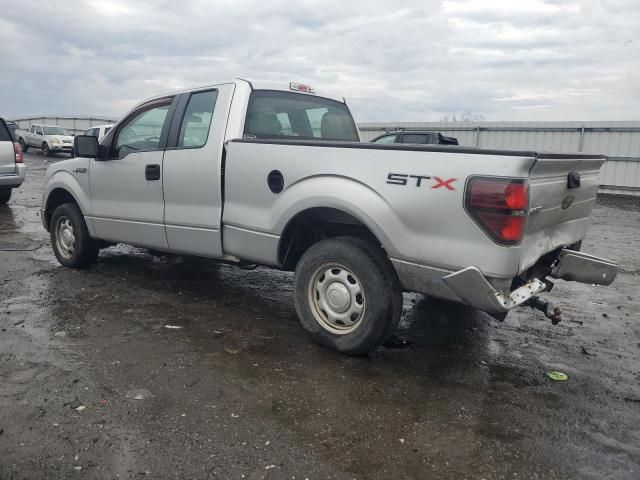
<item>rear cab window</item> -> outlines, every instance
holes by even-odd
[[[177,146],[184,148],[201,148],[206,144],[210,129],[218,93],[216,90],[191,93],[181,124],[178,139]]]
[[[306,140],[341,141],[359,142],[359,138],[355,124],[347,106],[343,103],[329,99],[305,94],[280,91],[264,90],[257,90],[252,92],[249,102],[245,124],[244,139],[283,139]]]

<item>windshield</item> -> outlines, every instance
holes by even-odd
[[[322,140],[347,141],[359,142],[356,126],[348,109],[344,103],[309,95],[277,91],[262,90],[252,92],[250,100],[245,125],[244,138],[273,139]]]
[[[56,126],[45,126],[44,128],[43,126],[44,134],[47,135],[61,135],[68,136],[70,135],[68,131],[65,128]]]

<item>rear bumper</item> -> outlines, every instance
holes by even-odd
[[[560,254],[558,259],[551,272],[551,277],[565,280],[600,285],[610,285],[616,278],[618,271],[618,266],[615,262],[590,255],[580,252],[567,249],[563,249]]]
[[[547,285],[539,279],[534,279],[510,292],[511,280],[489,280],[475,267],[469,267],[455,272],[398,260],[391,259],[404,289],[466,304],[491,314],[503,314],[515,307],[524,303],[547,289]],[[571,281],[602,285],[610,285],[617,275],[618,267],[614,262],[571,250],[563,249],[552,269],[551,277]]]
[[[15,174],[6,175],[0,174],[0,188],[16,188],[20,186],[25,180],[26,168],[24,164],[17,164],[17,170]]]
[[[495,314],[505,313],[530,299],[534,296],[546,290],[547,286],[544,282],[536,279],[508,293],[496,289],[476,267],[469,267],[442,278],[443,280],[465,303],[485,312]]]

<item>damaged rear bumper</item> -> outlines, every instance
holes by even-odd
[[[590,255],[577,251],[567,249],[563,249],[554,265],[550,275],[551,277],[576,282],[600,285],[610,285],[616,278],[618,271],[618,266],[615,262]]]
[[[472,266],[454,272],[393,259],[391,259],[404,289],[464,303],[491,314],[503,315],[513,308],[528,302],[536,296],[548,289],[548,282],[536,278],[511,291],[507,288],[496,288],[495,283],[486,278],[480,270]],[[549,276],[568,281],[602,285],[610,285],[617,275],[618,267],[615,262],[564,248],[550,267]]]
[[[442,280],[466,303],[480,310],[490,313],[505,313],[547,289],[547,284],[537,279],[531,281],[507,294],[496,289],[476,267],[469,267],[446,276]]]

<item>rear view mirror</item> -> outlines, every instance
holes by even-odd
[[[98,156],[98,140],[96,137],[87,135],[79,135],[74,138],[74,152],[76,157],[90,158],[94,158]]]

